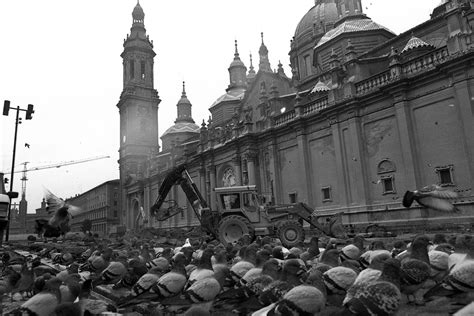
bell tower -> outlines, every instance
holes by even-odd
[[[120,176],[122,188],[127,185],[134,179],[139,178],[143,171],[144,163],[151,153],[159,152],[158,135],[158,106],[160,101],[157,90],[154,89],[154,83],[153,70],[155,53],[153,49],[153,42],[149,40],[144,24],[144,12],[138,1],[132,13],[133,20],[131,30],[124,41],[123,45],[124,49],[121,55],[123,62],[123,90],[117,105],[120,116],[120,139],[119,156]]]

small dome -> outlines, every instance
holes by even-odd
[[[414,36],[412,36],[403,49],[401,53],[403,54],[404,53],[413,49],[425,47],[428,47],[433,48],[433,46],[425,42],[419,38]]]
[[[310,93],[314,93],[326,91],[329,91],[330,89],[327,85],[319,80],[313,88]]]
[[[220,103],[228,101],[237,101],[242,99],[245,93],[245,89],[232,89],[234,90],[229,90],[229,91],[218,98],[211,106],[211,108]]]
[[[144,20],[144,15],[145,15],[143,10],[138,1],[137,4],[134,9],[132,13],[132,16],[134,20]]]
[[[237,41],[236,39],[235,42],[235,49],[234,58],[229,67],[230,68],[239,67],[246,68],[246,67],[242,61],[241,61],[238,50]]]
[[[294,38],[296,41],[303,36],[313,30],[313,25],[319,27],[323,24],[332,24],[339,19],[338,12],[336,4],[334,0],[318,0],[314,6],[304,15],[297,26],[295,31]]]
[[[188,132],[189,133],[198,133],[200,132],[200,128],[195,123],[185,122],[180,122],[176,123],[165,131],[161,137],[165,137],[166,135],[180,133]]]
[[[371,19],[367,17],[360,16],[356,19],[350,19],[346,20],[333,29],[329,31],[321,38],[316,47],[319,47],[342,34],[346,33],[366,31],[377,30],[382,29],[387,31],[393,34],[393,32],[381,25],[377,23],[372,21]]]

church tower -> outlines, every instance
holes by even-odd
[[[152,154],[159,151],[158,136],[158,106],[160,101],[157,90],[154,89],[153,76],[154,57],[153,42],[149,40],[144,24],[144,12],[138,1],[132,13],[133,21],[130,33],[124,41],[124,49],[121,55],[123,62],[123,90],[117,105],[120,116],[120,141],[119,156],[120,176],[122,187],[130,184],[133,180],[141,177],[146,159]]]

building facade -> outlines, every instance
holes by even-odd
[[[138,3],[134,10],[131,33],[124,42],[124,87],[119,102],[121,139],[120,152],[120,180],[125,223],[129,229],[147,226],[167,228],[195,226],[199,223],[184,195],[177,186],[168,196],[184,208],[182,214],[159,223],[149,216],[150,206],[155,202],[161,182],[170,168],[183,162],[187,163],[190,175],[212,208],[216,206],[214,187],[255,184],[268,203],[283,203],[306,202],[322,216],[344,211],[343,223],[364,226],[368,223],[383,223],[392,227],[426,227],[430,225],[459,224],[473,225],[474,221],[474,54],[474,38],[472,30],[474,10],[472,1],[450,0],[434,8],[430,19],[398,35],[372,20],[362,12],[361,0],[317,0],[299,22],[289,48],[289,54],[292,73],[288,78],[280,64],[275,71],[271,68],[268,49],[261,34],[258,69],[254,68],[251,56],[248,70],[240,58],[236,41],[234,51],[234,58],[228,68],[229,83],[224,93],[209,107],[210,119],[197,128],[191,114],[191,103],[187,98],[183,84],[183,95],[177,104],[178,114],[175,124],[162,136],[163,148],[158,147],[156,115],[160,100],[153,86],[153,49],[144,28],[144,12]],[[405,208],[401,204],[404,193],[431,184],[438,184],[460,193],[456,203],[461,212],[457,214],[446,214],[419,207]],[[142,112],[148,116],[143,120]]]
[[[120,191],[120,182],[119,179],[107,181],[83,193],[67,199],[66,202],[80,208],[84,211],[73,218],[70,223],[71,231],[76,232],[82,231],[82,223],[87,219],[91,221],[92,227],[91,232],[97,233],[101,236],[108,234],[117,226],[120,224],[120,216],[119,216],[121,208]]]

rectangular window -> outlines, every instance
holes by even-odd
[[[117,217],[118,215],[118,214],[117,210],[114,210],[113,213],[114,215],[112,216]]]
[[[328,187],[324,187],[321,189],[322,193],[323,202],[327,202],[332,200],[331,193],[331,188],[329,185]]]
[[[394,177],[392,176],[385,176],[381,178],[381,182],[383,191],[383,194],[391,194],[396,193],[394,182]]]
[[[145,79],[145,61],[141,61],[140,66],[141,64],[141,79]]]
[[[297,203],[297,193],[289,193],[289,202],[292,203]]]
[[[452,186],[454,185],[453,174],[453,167],[454,166],[450,165],[448,166],[436,167],[436,172],[438,176],[438,181],[439,185],[444,186]]]
[[[116,204],[118,204],[116,200],[114,200],[113,205],[116,206],[118,205]]]
[[[134,64],[134,60],[132,60],[134,59],[130,60],[130,78],[133,79],[134,79],[134,71],[135,73]]]

